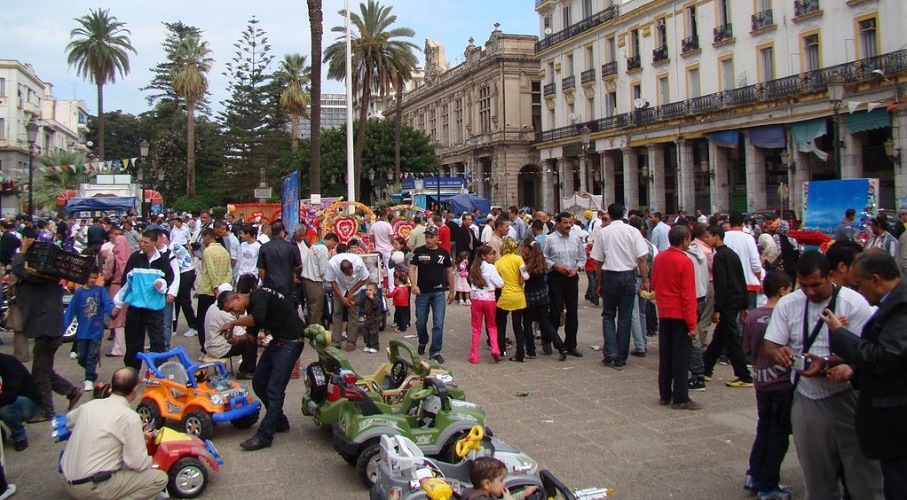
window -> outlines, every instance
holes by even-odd
[[[729,90],[735,88],[735,83],[733,61],[732,57],[729,57],[720,61],[721,90]]]
[[[861,53],[860,58],[868,58],[878,56],[877,31],[877,19],[874,17],[859,22],[859,32]]]
[[[77,123],[80,124],[86,124],[87,122],[87,118],[85,113],[81,110],[79,110],[77,116]]]
[[[687,71],[688,89],[688,98],[696,98],[701,96],[700,79],[700,75],[699,68],[692,68]]]
[[[436,110],[437,109],[433,108],[429,110],[429,135],[431,136],[433,143],[439,140],[437,129]]]
[[[667,41],[666,22],[665,18],[660,18],[656,20],[656,43],[658,48],[667,47]]]
[[[549,33],[547,32],[552,29],[551,26],[551,17],[546,15],[543,19],[543,31],[546,35],[546,37]]]
[[[532,120],[533,130],[538,131],[542,131],[542,125],[541,121],[542,117],[542,102],[541,81],[531,81],[532,103]]]
[[[481,87],[479,93],[479,114],[481,130],[482,133],[489,133],[492,131],[491,114],[491,91],[490,86],[486,85]]]
[[[631,96],[634,101],[642,97],[641,88],[641,83],[637,83],[632,85],[631,90]]]
[[[725,25],[730,24],[730,11],[729,0],[718,0],[717,4],[718,12],[718,18],[720,25]]]
[[[445,102],[441,104],[441,140],[443,144],[448,145],[450,144],[449,123],[449,104]]]
[[[463,134],[463,99],[458,97],[455,101],[455,141],[458,145],[466,141]]]
[[[609,117],[614,115],[616,113],[617,97],[616,91],[606,94],[605,101],[605,116]]]
[[[5,118],[0,118],[0,139],[5,139],[6,137],[6,133]]]
[[[574,76],[574,59],[572,54],[567,55],[565,67],[565,74],[564,72],[565,77]]]
[[[6,94],[6,79],[4,78],[0,78],[0,96],[5,96]]]
[[[593,0],[583,0],[583,18],[587,18],[591,16],[593,14],[592,1]]]
[[[772,10],[771,0],[757,0],[757,4],[756,13],[761,12]]]
[[[635,29],[630,31],[630,46],[631,56],[638,56],[640,49],[640,43],[639,30]]]
[[[774,80],[774,56],[773,47],[769,46],[759,50],[759,58],[762,81]]]
[[[820,69],[819,42],[819,34],[814,34],[803,37],[804,65],[804,71],[812,71]]]
[[[585,120],[588,121],[594,120],[596,116],[595,109],[595,105],[594,96],[588,98],[586,103]]]
[[[595,69],[594,52],[594,48],[591,46],[585,48],[585,69]]]
[[[688,37],[693,37],[698,36],[698,32],[696,16],[696,5],[692,5],[686,9],[685,22],[685,27],[686,33]]]
[[[605,54],[606,62],[612,62],[616,60],[616,46],[615,39],[613,36],[605,39]]]
[[[571,19],[571,8],[568,6],[564,6],[563,9],[562,14],[563,28],[565,29],[572,24]]]
[[[547,72],[550,77],[551,84],[555,82],[555,69],[554,62],[552,61],[548,63],[548,68]]]
[[[658,104],[662,105],[670,103],[670,98],[669,81],[667,76],[663,76],[658,78]]]

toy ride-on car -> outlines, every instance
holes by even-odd
[[[147,443],[148,454],[152,457],[152,466],[168,474],[168,492],[171,496],[179,498],[195,498],[202,494],[208,483],[208,468],[216,473],[224,463],[211,440],[202,441],[198,437],[167,428],[155,431],[155,438]],[[52,420],[52,437],[55,442],[67,440],[72,434],[66,426],[66,415],[56,415]]]
[[[352,374],[342,371],[333,377],[335,383],[349,398],[349,402],[341,407],[341,418],[333,426],[333,443],[336,451],[350,464],[355,464],[360,479],[368,487],[375,482],[380,458],[380,437],[385,434],[407,436],[427,455],[441,456],[450,454],[458,439],[467,434],[474,425],[484,426],[485,412],[476,404],[451,398],[444,383],[433,377],[423,378],[421,388],[408,390],[401,405],[390,408],[392,412],[383,412],[381,407],[360,387],[352,382]],[[353,399],[352,394],[358,394],[357,398]]]
[[[167,420],[181,421],[186,432],[205,440],[213,435],[215,422],[229,422],[242,430],[257,423],[262,403],[253,399],[248,389],[228,377],[223,363],[215,362],[193,364],[183,347],[177,346],[169,351],[161,353],[137,353],[138,357],[148,366],[143,380],[144,388],[136,410],[150,430],[161,428]]]
[[[339,420],[342,406],[347,402],[347,395],[338,385],[332,383],[333,376],[344,370],[347,382],[360,388],[381,408],[381,412],[393,412],[388,406],[401,404],[412,387],[420,387],[425,377],[432,376],[444,382],[448,395],[455,399],[465,399],[465,393],[454,384],[451,373],[436,362],[421,360],[413,345],[399,340],[391,340],[386,350],[388,362],[381,364],[373,374],[361,375],[355,372],[341,350],[331,346],[331,334],[320,325],[311,325],[305,329],[305,336],[318,354],[318,360],[306,366],[304,378],[305,389],[302,399],[302,411],[304,415],[311,416],[319,427],[328,427]],[[359,392],[350,394],[355,399]]]

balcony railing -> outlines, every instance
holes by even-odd
[[[554,83],[548,83],[550,84],[545,84],[543,87],[543,96],[547,96],[556,94],[556,84]]]
[[[819,0],[795,0],[794,3],[795,17],[799,17],[811,14],[820,11]]]
[[[595,68],[590,68],[592,69],[584,70],[581,74],[581,84],[590,83],[595,81]]]
[[[575,88],[575,76],[571,75],[562,79],[562,90],[564,91]]]
[[[714,43],[717,43],[733,38],[733,25],[729,23],[714,28]]]
[[[627,69],[628,71],[640,68],[641,66],[641,59],[639,55],[635,55],[627,58]]]
[[[668,48],[666,44],[653,50],[653,62],[658,63],[656,62],[664,61],[668,59]]]
[[[613,61],[608,63],[603,64],[601,68],[602,74],[602,79],[610,76],[616,75],[618,71],[618,66],[617,61]]]
[[[774,25],[773,18],[773,10],[764,10],[766,11],[759,12],[751,16],[752,27],[752,31],[756,31],[773,26]]]
[[[686,53],[692,51],[700,49],[698,35],[693,35],[682,40],[681,45],[682,53]]]
[[[794,98],[802,95],[827,91],[827,82],[834,74],[849,84],[872,81],[878,76],[872,73],[877,68],[890,77],[907,75],[907,48],[869,58],[734,89],[653,107],[649,107],[586,122],[590,129],[597,131],[619,130],[631,127],[711,113],[719,110],[749,105],[759,102]],[[575,125],[537,132],[536,142],[545,142],[579,136],[579,131]],[[545,85],[546,96],[549,88],[554,94],[554,84]]]
[[[536,53],[544,50],[556,44],[578,35],[593,28],[618,17],[619,13],[619,5],[615,4],[607,7],[603,10],[576,23],[558,32],[540,39],[536,44]]]

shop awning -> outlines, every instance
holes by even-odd
[[[721,131],[710,134],[710,137],[715,144],[720,147],[731,148],[738,148],[739,130],[728,130],[726,131]]]
[[[890,115],[886,109],[874,109],[873,111],[865,112],[857,112],[846,115],[846,120],[848,132],[855,133],[871,130],[890,127],[891,123]]]
[[[817,147],[814,140],[826,134],[826,118],[816,118],[816,119],[793,123],[790,124],[790,129],[792,140],[800,152],[813,152],[820,160],[825,161],[829,155]]]
[[[779,149],[786,148],[786,137],[784,127],[779,125],[772,125],[768,126],[764,126],[747,129],[750,141],[754,146],[762,148],[770,148]]]

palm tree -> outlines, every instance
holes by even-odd
[[[385,97],[394,87],[394,78],[399,61],[414,59],[413,51],[420,48],[411,42],[397,39],[403,37],[412,37],[415,33],[412,29],[404,27],[392,28],[396,21],[396,16],[391,13],[392,7],[383,6],[375,0],[360,4],[360,14],[350,12],[351,27],[352,77],[351,85],[354,93],[359,94],[359,121],[355,138],[354,157],[354,179],[357,189],[361,190],[361,160],[364,143],[370,97],[374,93]],[[345,79],[346,66],[345,55],[345,26],[332,27],[333,32],[343,33],[337,40],[325,50],[325,61],[329,63],[328,70],[328,77],[337,80]],[[345,17],[347,12],[341,9],[340,14]],[[360,191],[356,197],[363,196]]]
[[[195,108],[199,101],[203,99],[208,89],[208,84],[206,73],[210,70],[214,60],[209,57],[210,51],[207,42],[203,41],[197,36],[189,36],[178,44],[177,48],[173,55],[174,65],[174,72],[171,83],[174,92],[185,101],[187,113],[187,197],[195,197]]]
[[[125,24],[108,15],[108,11],[99,8],[76,20],[81,26],[70,32],[71,41],[67,46],[68,55],[67,60],[70,67],[75,66],[78,75],[97,85],[98,115],[98,153],[101,160],[105,159],[104,138],[103,86],[108,83],[115,83],[117,74],[124,78],[130,71],[128,52],[137,53],[131,44],[129,36],[131,32],[125,28]]]
[[[54,206],[57,196],[64,191],[76,190],[86,175],[85,168],[86,156],[80,152],[62,152],[36,158],[44,167],[55,167],[66,166],[68,167],[46,171],[36,184],[34,196],[36,206],[46,211]],[[72,170],[68,166],[74,166]]]
[[[309,97],[306,88],[310,80],[310,74],[311,68],[306,65],[306,57],[297,53],[286,54],[280,64],[280,68],[275,76],[279,83],[285,87],[280,97],[279,105],[291,114],[291,148],[294,153],[298,150],[299,118],[306,115],[309,102]]]
[[[323,18],[322,0],[307,0],[310,25],[312,54],[311,60],[316,62],[311,68],[311,93],[310,98],[312,105],[310,120],[311,124],[311,135],[310,139],[311,157],[309,176],[310,193],[321,193],[321,184],[320,180],[321,168],[321,94]]]

